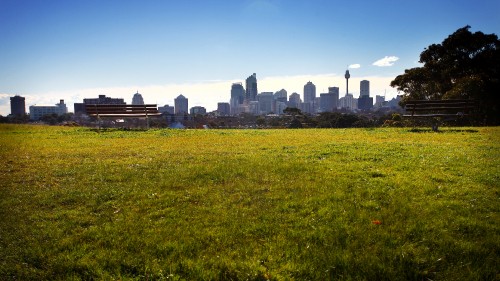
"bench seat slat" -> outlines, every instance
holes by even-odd
[[[157,105],[153,104],[138,105],[116,104],[86,104],[85,108],[87,115],[95,117],[97,116],[102,117],[110,117],[123,118],[132,117],[148,117],[159,116],[162,114],[158,112]]]
[[[402,116],[405,117],[413,117],[417,118],[422,117],[420,118],[431,117],[455,117],[468,116],[471,114],[416,114],[412,115],[410,114],[406,114]]]

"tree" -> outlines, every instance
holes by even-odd
[[[499,124],[500,118],[499,98],[500,86],[500,42],[496,34],[485,34],[481,32],[470,33],[470,26],[465,26],[447,37],[441,44],[433,44],[426,48],[420,55],[420,62],[424,66],[405,70],[404,74],[398,76],[391,82],[391,86],[404,93],[401,104],[411,99],[439,100],[444,99],[474,99],[478,101],[480,113],[484,116],[486,122],[490,124]]]

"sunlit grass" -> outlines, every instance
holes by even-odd
[[[439,133],[406,129],[210,130],[193,130],[105,131],[99,134],[87,128],[0,125],[1,183],[0,202],[0,279],[34,279],[57,280],[78,279],[215,280],[319,280],[332,279],[451,280],[464,279],[489,280],[498,278],[500,228],[499,224],[500,128],[445,128]]]

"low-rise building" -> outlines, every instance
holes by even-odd
[[[35,120],[40,120],[44,115],[55,114],[59,116],[68,113],[68,112],[65,102],[64,104],[64,100],[60,100],[60,103],[53,105],[33,105],[29,107],[30,115],[30,120],[37,121]]]

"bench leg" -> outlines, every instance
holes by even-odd
[[[438,130],[439,121],[437,120],[433,120],[432,125],[432,130],[435,132],[439,131]]]

